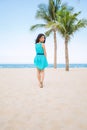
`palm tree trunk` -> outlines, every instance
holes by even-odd
[[[56,70],[57,66],[57,41],[56,34],[56,30],[54,30],[54,67]]]
[[[68,48],[68,38],[65,38],[65,60],[66,66],[65,70],[68,71],[69,71],[69,61]]]

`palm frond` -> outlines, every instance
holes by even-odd
[[[47,37],[54,31],[51,29],[47,31],[46,30],[45,34]]]
[[[37,25],[32,25],[30,28],[31,32],[32,31],[36,29],[41,27],[45,27],[47,25],[45,24],[35,24]]]
[[[60,32],[63,37],[69,36],[67,37],[69,37],[73,35],[74,33],[75,32],[79,30],[79,29],[87,26],[87,20],[85,19],[79,20],[78,17],[81,12],[74,13],[71,11],[67,10],[67,8],[63,7],[65,8],[61,8],[61,10],[57,12],[57,20],[58,26],[57,26],[59,34]]]
[[[48,12],[48,10],[45,4],[40,4],[38,7],[37,13],[36,14],[36,18],[45,20],[46,21],[50,21],[51,20],[50,16]]]
[[[87,20],[86,19],[82,19],[78,21],[74,28],[75,31],[79,30],[79,29],[87,26]]]
[[[56,19],[56,12],[60,9],[61,3],[61,2],[62,1],[58,0],[53,1],[55,0],[49,0],[49,4],[48,9],[49,15],[51,16],[51,20],[55,21]]]

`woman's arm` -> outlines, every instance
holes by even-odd
[[[47,56],[45,45],[43,42],[42,46],[44,50],[44,55]]]

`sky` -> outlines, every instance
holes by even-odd
[[[47,4],[48,2],[48,0],[0,0],[0,64],[15,63],[21,64],[22,63],[33,63],[34,58],[36,53],[35,52],[35,40],[38,34],[41,33],[45,33],[45,29],[39,29],[34,31],[30,31],[30,27],[35,24],[38,23],[44,23],[44,21],[35,19],[35,15],[39,4],[43,3]],[[87,28],[83,28],[85,29],[80,29],[80,31],[76,32],[72,38],[71,39],[68,45],[69,51],[69,59],[70,63],[87,63]],[[82,12],[79,17],[80,19],[82,18],[86,18],[87,20],[87,9],[86,11],[87,1],[85,0],[62,0],[62,2],[67,2],[68,4],[69,5],[74,7],[75,8],[75,12],[82,11]],[[59,33],[58,35],[57,33],[57,63],[65,63],[64,40]],[[50,35],[46,40],[46,47],[48,63],[53,63],[54,59],[54,46],[53,35]]]

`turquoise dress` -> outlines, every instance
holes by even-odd
[[[44,54],[44,49],[42,47],[42,43],[39,43],[35,44],[36,55],[34,59],[34,64],[38,69],[42,70],[48,66],[48,64],[46,56]]]

